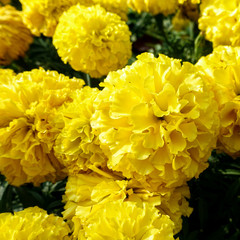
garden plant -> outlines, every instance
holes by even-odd
[[[0,240],[14,239],[19,240],[162,240],[240,240],[240,0],[234,0],[30,0],[0,0]]]

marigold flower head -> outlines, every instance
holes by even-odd
[[[94,111],[93,102],[98,94],[99,90],[95,88],[85,87],[81,89],[76,91],[72,96],[73,101],[67,105],[63,106],[61,113],[64,123],[64,127],[61,131],[57,138],[54,150],[56,155],[60,158],[64,165],[68,168],[69,174],[77,174],[81,171],[87,171],[92,165],[96,167],[105,166],[106,164],[106,158],[100,148],[98,139],[93,132],[90,123],[92,115]]]
[[[70,230],[69,226],[65,223],[61,217],[54,216],[53,214],[48,215],[46,211],[37,207],[31,207],[19,212],[15,212],[14,214],[10,213],[0,213],[0,239],[3,240],[16,239],[21,240],[19,239],[29,240],[38,239],[59,240],[68,240],[72,239],[68,235],[70,234]]]
[[[215,48],[212,54],[201,58],[197,64],[198,66],[202,67],[211,78],[217,101],[219,103],[220,119],[220,125],[219,144],[218,148],[222,149],[225,152],[234,157],[240,156],[240,147],[239,143],[240,139],[240,131],[239,133],[240,125],[239,121],[240,115],[240,57],[240,47],[220,46]]]
[[[118,14],[121,18],[121,19],[126,21],[127,20],[127,16],[128,8],[127,1],[125,0],[92,0],[93,2],[93,4],[98,4],[104,8],[107,10],[105,11],[112,12]]]
[[[185,186],[178,188],[173,188],[169,189],[165,188],[160,188],[157,192],[152,189],[146,189],[138,182],[133,179],[129,180],[124,179],[121,175],[117,175],[109,171],[99,171],[99,173],[93,172],[84,173],[74,176],[70,175],[67,182],[65,195],[63,199],[66,204],[63,214],[64,218],[70,220],[76,215],[76,210],[78,207],[78,216],[84,218],[88,210],[94,206],[103,204],[119,200],[126,201],[146,202],[156,207],[160,213],[169,215],[174,224],[174,234],[180,231],[182,227],[182,221],[181,219],[182,215],[189,216],[192,210],[189,207],[187,200],[185,198],[190,198],[189,188]]]
[[[76,78],[70,79],[63,75],[53,71],[45,71],[42,69],[36,69],[29,72],[24,72],[16,76],[13,81],[8,84],[1,84],[0,89],[0,170],[11,184],[18,186],[27,182],[32,182],[37,185],[45,181],[56,181],[65,177],[66,173],[62,165],[57,159],[53,151],[53,147],[55,140],[63,125],[57,117],[59,106],[72,101],[71,95],[74,90],[82,87],[84,81]]]
[[[53,43],[57,50],[59,55],[65,63],[69,62],[72,67],[76,70],[88,73],[93,77],[100,77],[108,74],[109,71],[116,70],[126,65],[131,55],[131,51],[130,32],[126,23],[116,14],[108,12],[98,5],[88,7],[77,5],[72,7],[66,12],[61,17],[55,33],[53,37]]]
[[[178,6],[178,0],[168,0],[170,1],[162,0],[127,0],[128,6],[134,10],[140,13],[141,12],[148,12],[154,15],[161,13],[165,15],[171,14],[175,12]]]
[[[199,19],[199,29],[203,31],[205,34],[206,39],[213,42],[213,46],[215,47],[219,45],[226,45],[239,46],[240,44],[239,29],[240,31],[240,11],[239,0],[228,1],[222,0],[206,0],[201,2],[200,8],[201,12],[201,16]]]
[[[79,1],[82,5],[83,4],[91,2],[90,0],[31,0],[33,1],[25,0],[20,0],[23,10],[23,18],[24,22],[34,35],[39,36],[42,34],[49,37],[52,37],[56,28],[57,25],[60,17],[64,11],[68,10],[68,8],[78,3]]]
[[[24,24],[23,24],[21,12],[16,10],[13,6],[8,5],[6,6],[0,7],[0,65],[9,65],[12,61],[24,56],[26,51],[28,50],[29,46],[32,42],[32,37],[30,32]]]
[[[92,126],[99,135],[101,147],[109,159],[108,164],[109,169],[121,172],[126,178],[134,178],[139,181],[149,182],[170,187],[182,185],[185,181],[198,176],[207,166],[207,160],[216,144],[216,140],[219,128],[218,108],[210,85],[205,79],[205,75],[190,63],[181,64],[180,60],[172,59],[162,55],[155,59],[151,53],[144,53],[138,57],[137,61],[121,70],[110,73],[103,84],[104,88],[100,93],[95,101],[96,109],[92,119]]]
[[[73,218],[74,228],[73,236],[79,239],[96,239],[94,240],[107,239],[111,240],[120,239],[129,239],[144,240],[151,239],[158,240],[156,239],[172,240],[174,239],[173,234],[173,230],[174,224],[167,215],[159,214],[155,207],[147,203],[140,203],[128,201],[124,202],[122,200],[118,200],[105,204],[93,206],[86,214],[84,218],[78,216],[78,208],[76,212],[76,216]]]

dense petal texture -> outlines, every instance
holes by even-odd
[[[45,71],[42,69],[37,69],[19,74],[7,83],[1,80],[0,91],[0,172],[5,175],[8,181],[12,184],[17,186],[27,182],[32,182],[36,185],[48,180],[53,181],[64,178],[66,174],[62,165],[57,159],[53,151],[53,147],[55,140],[63,125],[56,117],[59,109],[62,105],[72,101],[71,95],[74,90],[82,87],[84,81],[76,78],[71,79],[54,71]]]
[[[127,16],[128,8],[127,1],[125,0],[92,0],[93,2],[93,4],[98,4],[102,6],[104,8],[109,12],[112,12],[118,14],[121,18],[123,20],[127,20]]]
[[[182,225],[182,221],[181,219],[182,215],[189,216],[192,210],[190,209],[186,198],[190,197],[189,189],[186,185],[179,188],[174,188],[170,189],[162,188],[157,191],[151,189],[147,189],[134,179],[128,180],[124,179],[119,173],[108,171],[98,171],[98,173],[94,172],[83,173],[76,176],[70,176],[67,183],[65,195],[63,199],[66,204],[63,214],[64,218],[70,220],[76,215],[76,211],[78,211],[78,216],[85,217],[85,213],[94,206],[105,204],[119,200],[126,201],[146,202],[154,206],[163,214],[167,214],[174,223],[174,233],[180,232]]]
[[[73,101],[67,105],[63,106],[63,108],[59,117],[63,118],[64,123],[64,127],[59,135],[56,140],[56,145],[54,149],[56,154],[61,160],[66,167],[68,168],[69,174],[77,174],[83,170],[86,171],[92,168],[92,166],[97,167],[101,167],[106,166],[107,161],[105,156],[99,145],[99,141],[97,137],[94,133],[92,129],[90,124],[92,116],[95,110],[93,106],[93,102],[97,96],[100,91],[95,88],[85,87],[79,90],[78,90],[72,95]]]
[[[131,239],[140,240],[146,240],[150,239],[157,240],[174,240],[173,231],[174,224],[167,215],[163,215],[159,214],[156,208],[150,204],[146,203],[126,201],[126,202],[119,200],[110,203],[94,206],[86,212],[84,217],[81,216],[81,208],[79,217],[77,208],[76,215],[73,220],[75,226],[73,236],[78,239],[99,240],[107,239],[112,240],[118,239],[121,240]]]
[[[48,215],[46,211],[41,209],[37,207],[31,207],[22,211],[14,213],[14,215],[10,213],[0,213],[0,240],[8,240],[12,239],[21,240],[35,240],[39,239],[54,240],[69,240],[72,238],[68,236],[70,234],[70,230],[69,226],[65,223],[61,217],[54,216],[53,214]]]
[[[11,69],[1,69],[0,67],[0,84],[7,84],[12,82],[15,75],[14,71]]]
[[[70,7],[80,2],[84,4],[90,2],[89,0],[33,0],[20,0],[23,10],[23,20],[24,22],[34,35],[40,36],[40,34],[51,37],[54,33],[60,17],[64,11],[65,11]]]
[[[205,33],[206,39],[213,42],[214,47],[221,45],[226,45],[239,46],[240,44],[239,29],[240,31],[240,9],[239,0],[226,1],[224,0],[203,0],[200,6],[201,12],[201,16],[199,19],[199,29]]]
[[[22,20],[22,16],[20,11],[18,11],[13,7],[9,5],[2,7],[0,5],[0,65],[8,65],[14,60],[18,59],[20,57],[24,56],[26,51],[28,50],[29,46],[32,42],[32,37],[30,32],[24,24]]]
[[[167,0],[169,1],[163,0],[127,0],[128,4],[129,7],[138,12],[147,12],[151,13],[155,15],[161,13],[165,15],[171,14],[175,12],[178,6],[178,0]]]
[[[130,32],[126,23],[116,14],[108,12],[103,8],[98,5],[88,7],[77,5],[72,7],[62,15],[53,38],[53,43],[57,49],[59,55],[64,62],[69,62],[73,69],[89,73],[91,77],[100,77],[108,74],[109,71],[116,70],[125,66],[131,55],[131,51]]]
[[[216,99],[219,104],[220,118],[220,123],[221,125],[219,137],[219,148],[223,150],[227,153],[233,156],[240,156],[240,147],[239,143],[240,139],[240,84],[240,47],[218,46],[211,54],[206,57],[202,57],[197,64],[204,69],[211,78],[211,80],[216,95]]]
[[[123,69],[109,74],[104,83],[105,87],[98,96],[95,102],[96,110],[92,119],[92,126],[99,136],[101,146],[108,158],[108,167],[115,171],[120,171],[126,178],[133,178],[143,182],[149,182],[170,187],[182,185],[185,181],[198,176],[207,166],[207,160],[216,144],[216,140],[219,128],[218,108],[210,85],[205,79],[205,75],[188,62],[181,65],[179,60],[171,59],[162,55],[155,59],[151,53],[146,53],[139,56],[137,61]]]

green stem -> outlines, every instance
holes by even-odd
[[[87,86],[91,87],[91,79],[89,75],[90,74],[86,74],[86,82]]]

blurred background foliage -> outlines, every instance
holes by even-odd
[[[206,171],[202,173],[198,179],[193,179],[189,183],[191,193],[190,206],[194,208],[192,215],[188,218],[183,218],[183,230],[176,236],[183,240],[236,240],[240,239],[240,159],[233,159],[224,154],[213,152],[209,160],[209,167]],[[147,13],[139,14],[129,10],[129,18],[127,22],[132,33],[131,39],[133,43],[133,54],[129,64],[135,61],[138,54],[146,51],[151,52],[156,56],[161,53],[171,57],[180,59],[194,63],[202,56],[209,54],[212,50],[212,46],[210,42],[206,41],[197,26],[197,22],[190,22],[186,28],[180,31],[174,30],[172,23],[173,16],[166,16],[161,15],[153,16]],[[28,184],[18,187],[11,186],[5,180],[4,176],[0,176],[0,212],[9,212],[18,211],[30,206],[38,206],[48,211],[48,213],[54,213],[61,216],[63,209],[62,196],[65,190],[66,180],[55,183],[45,182],[38,187]],[[16,73],[42,67],[45,69],[55,70],[71,77],[73,76],[84,79],[87,85],[98,88],[98,84],[104,79],[91,79],[87,74],[75,71],[68,64],[64,64],[57,54],[56,50],[52,44],[52,39],[43,36],[36,37],[25,57],[11,63],[7,68],[12,68]],[[11,4],[21,10],[21,6],[18,0],[13,0]]]

